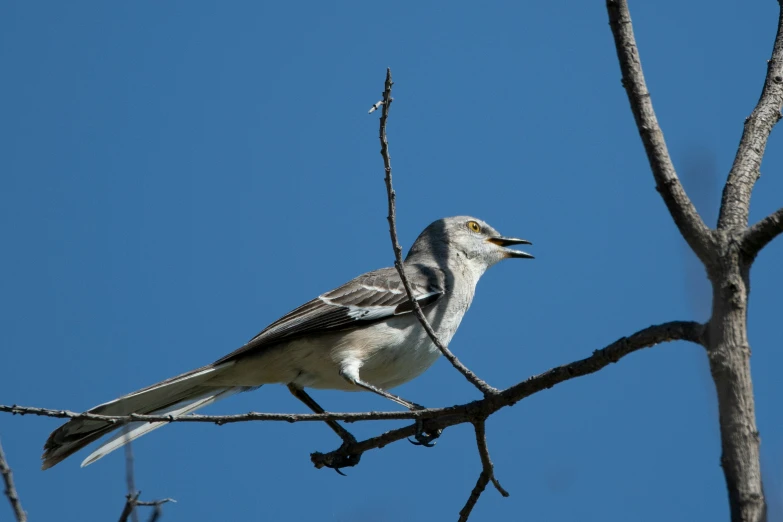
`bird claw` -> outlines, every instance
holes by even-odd
[[[440,437],[442,430],[437,430],[432,433],[418,433],[414,436],[416,440],[406,439],[412,444],[418,446],[422,446],[430,448],[436,446],[436,439]]]
[[[348,476],[340,470],[342,468],[351,467],[356,466],[359,462],[362,454],[346,454],[348,455],[335,456],[330,463],[325,464],[326,467],[333,469],[339,474],[343,476]]]
[[[350,439],[344,441],[340,448],[332,454],[328,462],[324,462],[323,466],[333,469],[339,474],[343,476],[348,476],[340,470],[342,468],[357,466],[361,458],[361,453],[340,453],[348,450],[351,445],[356,444],[356,439],[349,434]]]
[[[421,421],[417,419],[416,428],[416,432],[414,435],[415,441],[408,438],[409,442],[414,445],[427,447],[429,448],[435,446],[436,442],[435,441],[439,438],[442,433],[443,429],[425,430]]]

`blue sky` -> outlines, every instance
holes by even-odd
[[[406,248],[426,224],[445,215],[473,214],[505,233],[531,239],[536,261],[508,261],[489,271],[450,348],[493,386],[502,387],[570,361],[653,323],[709,317],[709,289],[703,272],[676,231],[657,193],[625,98],[603,2],[397,3],[7,2],[0,4],[0,236],[1,403],[81,410],[211,361],[234,349],[291,308],[363,272],[392,263],[376,116],[366,112],[380,96],[386,67],[391,65],[396,83],[389,133],[398,199],[400,239]],[[683,342],[638,352],[597,374],[558,385],[494,416],[486,426],[498,477],[511,494],[506,500],[490,489],[480,501],[471,520],[702,520],[728,518],[714,391],[703,350]],[[134,443],[137,483],[144,499],[174,497],[179,503],[165,507],[165,520],[242,520],[419,521],[456,519],[480,469],[470,426],[449,429],[433,450],[401,443],[367,454],[347,478],[311,467],[309,452],[334,450],[340,443],[324,425],[250,423],[227,426],[174,424]],[[777,3],[666,1],[630,5],[648,83],[675,165],[705,219],[713,226],[721,189],[743,126],[759,95],[776,27]],[[120,452],[82,470],[78,466],[86,451],[45,473],[39,470],[40,447],[59,420],[2,415],[0,434],[31,520],[104,520],[119,516],[125,492],[124,461]],[[749,333],[765,486],[773,518],[783,518],[783,424],[780,417],[781,315],[783,240],[766,248],[753,267]],[[443,359],[420,378],[397,389],[406,398],[432,407],[477,399],[477,392]],[[754,222],[783,204],[780,128],[771,138],[751,208]],[[306,411],[282,386],[268,386],[204,410],[213,413]],[[395,406],[368,394],[313,392],[326,409],[337,411],[389,410]],[[400,423],[366,423],[350,427],[358,437],[373,436]]]

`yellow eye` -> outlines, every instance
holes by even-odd
[[[479,224],[475,221],[467,221],[467,226],[469,230],[475,233],[479,233],[481,232],[481,228]]]

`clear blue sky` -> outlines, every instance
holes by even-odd
[[[0,238],[1,403],[81,410],[210,361],[234,349],[291,308],[365,271],[392,264],[376,115],[366,112],[380,96],[386,66],[392,66],[396,85],[389,129],[402,243],[406,248],[425,225],[442,216],[472,213],[504,232],[533,240],[534,261],[508,261],[488,272],[451,348],[469,367],[498,388],[584,356],[624,335],[658,322],[709,317],[707,280],[677,233],[657,194],[623,90],[603,2],[597,2],[399,3],[3,2],[0,8]],[[600,373],[559,385],[493,417],[488,425],[490,448],[509,499],[488,490],[474,512],[474,521],[521,520],[680,521],[728,519],[713,385],[702,348],[676,342],[634,354]],[[455,520],[481,468],[469,426],[449,429],[433,450],[401,443],[367,454],[347,478],[311,466],[308,452],[334,450],[340,442],[324,425],[250,423],[230,426],[180,425],[165,427],[135,444],[137,483],[145,498],[174,497],[179,503],[165,507],[165,521],[242,520],[414,521]],[[757,100],[776,28],[777,2],[667,2],[631,2],[647,79],[674,161],[704,218],[713,226],[720,192],[746,117]],[[87,451],[45,473],[38,469],[42,443],[60,420],[1,415],[0,434],[31,520],[108,520],[118,517],[126,491],[121,451],[83,470],[77,466]],[[783,423],[780,416],[781,314],[783,240],[765,249],[752,270],[750,336],[764,479],[773,520],[783,517]],[[428,373],[396,391],[424,405],[445,406],[477,398],[477,392],[442,359]],[[770,142],[751,210],[754,221],[783,204],[782,128]],[[204,410],[213,413],[306,411],[282,386],[268,386]],[[313,392],[330,411],[394,410],[393,404],[368,394]],[[356,436],[371,436],[401,423],[353,425]]]

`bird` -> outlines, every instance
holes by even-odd
[[[269,325],[244,345],[212,363],[160,382],[92,408],[86,413],[114,416],[152,414],[176,417],[188,414],[237,393],[253,390],[265,384],[283,384],[298,399],[316,413],[326,412],[304,388],[373,392],[412,410],[423,408],[388,391],[419,376],[439,358],[440,352],[419,322],[396,267],[388,267],[366,273],[300,306]],[[484,221],[471,216],[457,216],[436,220],[424,229],[414,242],[402,264],[414,297],[440,341],[446,345],[450,343],[473,299],[478,281],[488,268],[505,259],[534,257],[511,246],[531,243],[527,240],[504,236]],[[83,468],[131,441],[166,424],[162,422],[131,422],[125,425],[75,417],[53,431],[45,442],[41,469],[48,469],[110,432],[119,431],[83,461]],[[327,424],[346,443],[356,440],[336,421],[330,419]],[[416,433],[418,443],[429,446],[439,433]]]

